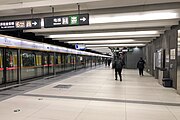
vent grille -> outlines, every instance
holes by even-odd
[[[52,88],[57,88],[68,89],[72,87],[72,85],[68,85],[60,84],[61,85],[57,85]]]

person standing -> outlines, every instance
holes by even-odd
[[[123,60],[119,57],[117,57],[114,62],[115,74],[115,80],[117,80],[117,74],[119,74],[120,81],[122,81],[122,75],[121,74],[122,70],[124,63],[123,65]]]
[[[140,76],[144,76],[143,72],[144,68],[145,62],[141,56],[140,59],[137,64],[137,68],[139,69],[139,74]]]

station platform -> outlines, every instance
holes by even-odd
[[[115,81],[114,70],[109,67],[100,66],[95,69],[83,70],[77,74],[76,72],[71,72],[62,77],[63,76],[56,77],[48,80],[52,80],[46,84],[41,84],[46,82],[46,79],[38,83],[42,86],[34,88],[27,91],[20,92],[12,97],[1,101],[0,104],[0,119],[5,120],[180,120],[180,97],[173,88],[166,88],[160,85],[156,79],[145,72],[145,76],[141,77],[138,74],[138,70],[124,69],[122,73],[123,81]],[[20,91],[23,86],[15,89]]]

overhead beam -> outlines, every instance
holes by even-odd
[[[51,6],[62,5],[75,4],[79,3],[83,3],[97,1],[103,1],[101,0],[52,0],[54,1],[50,0],[41,0],[43,1],[29,2],[18,2],[13,4],[5,5],[0,5],[0,11],[5,10],[19,9],[28,8],[43,7],[47,6],[45,7],[47,7],[51,5]]]

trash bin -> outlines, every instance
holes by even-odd
[[[172,79],[168,78],[163,78],[162,81],[163,86],[166,87],[172,87]]]

